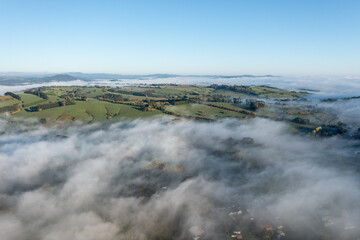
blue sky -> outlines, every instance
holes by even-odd
[[[140,1],[136,0],[122,1],[101,0],[96,1],[68,0],[0,0],[0,72],[65,72],[72,71],[122,73],[128,74],[166,73],[189,74],[265,74],[288,75],[360,75],[360,1],[352,0],[228,0],[211,1],[193,0]]]

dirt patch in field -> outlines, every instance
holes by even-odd
[[[12,97],[10,96],[0,96],[0,101],[7,101],[12,99]]]

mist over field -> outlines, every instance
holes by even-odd
[[[267,225],[283,226],[288,239],[318,239],[325,236],[332,236],[328,239],[355,239],[359,236],[360,218],[360,207],[359,142],[338,137],[324,138],[290,134],[285,123],[262,119],[242,120],[231,119],[208,122],[181,120],[176,121],[166,118],[126,121],[111,124],[71,125],[67,126],[53,125],[49,126],[35,125],[26,120],[0,121],[0,217],[1,240],[44,239],[48,240],[67,239],[192,239],[191,229],[195,226],[203,230],[207,239],[225,239],[226,229],[239,216],[249,228],[260,229]]]
[[[360,128],[360,124],[359,120],[360,114],[359,99],[351,99],[346,101],[328,102],[322,102],[320,101],[329,98],[335,98],[360,97],[360,76],[277,76],[257,76],[247,77],[247,75],[241,76],[228,76],[224,75],[212,76],[200,75],[186,76],[177,76],[167,75],[160,77],[155,74],[154,76],[143,77],[135,75],[126,75],[122,78],[106,79],[93,79],[86,81],[82,80],[60,81],[54,81],[30,84],[22,84],[10,86],[4,85],[0,80],[0,94],[10,91],[17,93],[24,91],[26,89],[35,88],[43,86],[103,86],[118,87],[141,86],[149,86],[152,84],[172,84],[206,86],[213,84],[256,86],[264,85],[288,90],[305,91],[311,93],[307,97],[308,101],[302,105],[309,105],[316,106],[336,115],[337,120],[347,123],[354,129]],[[99,75],[112,76],[105,74],[97,74]]]
[[[298,0],[189,1],[143,0],[74,1],[0,0],[0,240],[360,240],[360,30],[360,1]]]
[[[359,94],[360,90],[360,76],[283,76],[254,76],[250,77],[244,76],[232,76],[220,75],[208,76],[204,75],[182,76],[177,76],[157,77],[156,75],[151,77],[143,77],[135,75],[130,75],[125,78],[120,76],[112,78],[106,77],[96,79],[63,81],[59,80],[55,80],[48,82],[40,82],[32,83],[27,81],[22,84],[8,85],[7,82],[11,82],[11,79],[5,82],[0,80],[0,93],[2,94],[8,91],[21,91],[26,89],[44,86],[91,86],[98,85],[103,86],[120,87],[137,85],[142,84],[174,84],[197,85],[204,86],[214,84],[237,85],[266,85],[291,90],[305,89],[310,90],[316,90],[315,94],[318,98],[331,96],[338,97],[355,96]],[[19,79],[27,80],[26,76]],[[76,78],[68,74],[68,77]],[[55,77],[60,75],[52,75]]]

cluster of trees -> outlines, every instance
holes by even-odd
[[[168,99],[168,103],[172,105],[177,105],[191,103],[195,103],[200,101],[200,98],[196,97],[190,97],[186,95],[182,96],[176,96]]]
[[[11,96],[11,97],[20,101],[21,101],[21,97],[18,95],[14,93],[10,92],[7,92],[3,95],[7,96]]]
[[[169,104],[169,100],[167,99],[151,99],[147,98],[142,100],[144,101],[142,102],[149,103],[162,103]]]
[[[293,119],[292,122],[300,124],[307,124],[305,125],[310,124],[310,120],[309,119],[305,119],[298,117],[297,117]]]
[[[72,93],[68,93],[68,94],[58,96],[61,98],[68,99],[72,99],[80,101],[87,101],[88,99],[89,98],[84,95],[81,95]]]
[[[320,126],[316,128],[311,132],[314,134],[316,134],[322,136],[326,136],[324,137],[330,136],[341,135],[347,132],[345,125],[340,122],[336,125],[328,125]]]
[[[51,108],[64,106],[68,105],[72,105],[75,104],[74,102],[70,100],[65,100],[67,101],[62,101],[50,103],[41,104],[33,107],[30,107],[30,110],[33,111],[40,111],[45,109],[49,109]]]
[[[136,106],[140,107],[140,110],[145,111],[155,111],[156,109],[162,111],[164,111],[166,107],[166,105],[169,105],[169,102],[167,101],[157,101],[146,99],[145,100],[136,102]]]
[[[83,95],[78,95],[80,96],[75,96],[75,100],[82,101],[88,101],[88,98],[87,97]]]
[[[105,94],[101,96],[97,97],[98,100],[111,102],[117,103],[121,102],[128,101],[128,98],[124,98],[122,95],[114,94],[107,94],[109,93]]]
[[[58,96],[61,98],[68,99],[75,97],[75,94],[71,92],[72,93],[68,93],[63,95]]]
[[[195,103],[195,101],[190,99],[169,99],[169,104],[174,105],[178,105],[191,103]]]
[[[24,91],[24,93],[31,94],[38,96],[46,100],[50,99],[49,98],[48,95],[40,90],[40,88],[38,89],[32,89]]]
[[[263,101],[258,101],[250,99],[248,99],[247,101],[246,99],[246,104],[249,105],[250,109],[254,110],[254,111],[260,108],[265,107],[265,102]]]
[[[140,107],[141,110],[144,111],[151,111],[149,112],[154,111],[157,109],[153,106],[154,105],[147,104],[141,104]]]
[[[227,102],[229,101],[228,97],[225,96],[221,94],[215,94],[211,96],[208,96],[207,98],[207,102]]]
[[[234,86],[227,85],[223,85],[213,84],[209,86],[211,87],[209,88],[214,88],[216,90],[220,90],[231,91],[240,93],[244,93],[254,95],[256,95],[252,90],[250,87],[246,86],[242,86],[232,85]]]

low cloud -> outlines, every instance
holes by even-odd
[[[66,239],[190,239],[190,227],[197,226],[204,231],[208,239],[226,238],[226,226],[235,226],[244,232],[249,228],[247,220],[236,221],[229,214],[240,209],[243,213],[240,218],[254,217],[256,227],[261,228],[267,225],[283,225],[289,239],[314,239],[329,235],[334,239],[352,239],[354,235],[359,236],[360,208],[357,203],[360,198],[359,173],[359,156],[355,154],[359,142],[334,137],[323,139],[289,134],[285,124],[262,119],[243,120],[227,120],[212,122],[174,121],[167,119],[125,121],[106,125],[92,125],[61,127],[43,127],[26,122],[20,123],[0,122],[0,182],[0,226],[4,240],[41,239],[49,240]]]

